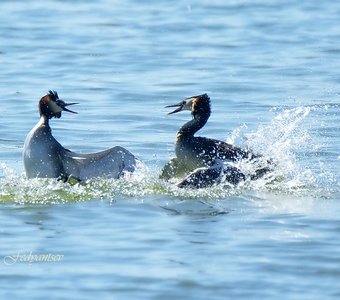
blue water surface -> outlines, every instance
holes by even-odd
[[[210,0],[188,1],[118,1],[110,0],[88,1],[39,0],[17,1],[0,1],[0,277],[0,299],[307,299],[339,299],[340,295],[340,133],[339,94],[340,74],[340,1],[235,1]],[[274,176],[234,187],[219,186],[200,190],[182,190],[157,178],[162,167],[174,154],[175,135],[179,127],[190,118],[189,112],[168,116],[165,106],[206,91],[212,99],[212,116],[199,135],[225,140],[275,159],[277,166]],[[51,121],[53,135],[65,148],[84,153],[98,151],[117,145],[124,146],[144,162],[136,174],[125,180],[95,180],[82,184],[69,185],[52,179],[26,180],[23,169],[22,154],[24,138],[38,120],[37,101],[50,89],[57,90],[61,98],[70,102],[79,102],[77,115],[64,113],[62,118]]]

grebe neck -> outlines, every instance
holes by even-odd
[[[207,115],[195,115],[192,120],[189,121],[182,126],[179,130],[177,134],[177,138],[191,137],[195,136],[193,135],[202,128],[203,128],[209,118],[210,114],[205,114]]]

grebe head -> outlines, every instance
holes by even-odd
[[[192,114],[195,118],[198,114],[199,115],[205,114],[210,115],[210,99],[209,97],[206,93],[201,95],[189,97],[180,102],[180,103],[173,105],[166,106],[166,108],[171,107],[178,107],[173,111],[169,113],[168,114],[168,115],[176,113],[182,111],[187,110],[191,111]]]
[[[46,95],[40,99],[39,104],[39,112],[42,117],[42,115],[50,119],[53,117],[58,118],[62,117],[61,116],[62,111],[66,111],[72,113],[78,113],[76,112],[68,109],[67,106],[78,104],[79,103],[65,103],[63,100],[59,99],[58,93],[56,91],[50,90],[47,95]]]

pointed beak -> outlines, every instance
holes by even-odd
[[[182,111],[185,104],[185,101],[181,101],[180,103],[172,105],[165,106],[165,108],[177,107],[176,108],[176,109],[171,112],[168,113],[168,115],[170,115],[181,111],[181,109]]]
[[[79,104],[80,103],[66,103],[64,102],[59,104],[63,111],[66,111],[72,113],[77,114],[77,112],[71,110],[65,107],[68,106]]]

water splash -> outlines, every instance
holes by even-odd
[[[278,113],[268,124],[259,126],[256,131],[245,135],[246,141],[246,145],[255,152],[263,154],[265,158],[269,158],[274,161],[275,167],[271,173],[258,180],[245,183],[248,189],[279,191],[292,194],[309,194],[314,193],[319,196],[329,192],[336,181],[334,177],[329,171],[330,168],[318,158],[316,154],[322,146],[318,136],[310,134],[320,124],[310,124],[309,117],[319,109],[325,109],[324,107],[316,106],[302,106],[297,108],[285,109]],[[246,162],[239,168],[254,168],[250,162]],[[276,111],[279,109],[272,109]]]
[[[310,153],[318,151],[320,145],[314,141],[317,137],[312,136],[306,122],[309,115],[316,109],[312,107],[299,107],[280,111],[268,124],[259,126],[255,132],[249,133],[243,133],[248,128],[244,125],[234,130],[228,141],[232,142],[238,138],[246,140],[245,145],[257,153],[264,154],[264,161],[269,158],[273,159],[276,165],[273,171],[258,180],[241,182],[238,186],[220,185],[200,190],[190,189],[180,189],[172,182],[168,182],[158,179],[159,172],[149,169],[143,164],[138,165],[136,173],[126,174],[125,178],[117,180],[109,179],[95,179],[82,183],[77,183],[73,185],[52,179],[37,179],[29,180],[22,174],[18,174],[4,163],[0,164],[0,202],[11,203],[37,203],[41,204],[74,202],[101,199],[134,198],[163,196],[181,200],[188,199],[208,200],[213,199],[225,199],[232,196],[244,195],[252,191],[299,195],[314,193],[319,196],[327,194],[330,190],[330,186],[339,183],[331,175],[327,174],[326,166],[323,167],[323,163],[319,163],[320,168],[315,171],[315,165],[306,164],[304,157]],[[250,174],[258,165],[245,161],[238,164],[239,169]],[[325,186],[324,181],[324,177],[328,180]]]
[[[267,125],[262,125],[253,133],[248,136],[248,146],[252,149],[254,149],[265,156],[273,159],[276,165],[273,176],[284,179],[279,181],[282,188],[287,189],[313,184],[315,179],[309,169],[304,169],[299,165],[296,154],[307,151],[311,144],[311,137],[309,133],[302,125],[304,121],[311,111],[311,107],[297,107],[299,108],[287,109],[280,113]]]
[[[130,198],[139,199],[147,197],[154,197],[158,195],[169,196],[177,200],[192,199],[218,199],[237,194],[239,189],[227,190],[222,186],[205,189],[199,191],[195,190],[178,189],[173,183],[158,179],[158,175],[145,168],[142,169],[133,174],[128,174],[125,178],[117,179],[110,179],[96,178],[84,182],[72,184],[59,181],[55,179],[45,179],[41,178],[31,179],[27,179],[24,174],[17,175],[14,170],[12,170],[3,164],[1,168],[6,170],[6,175],[0,179],[0,202],[5,203],[30,204],[59,204],[83,201],[107,199],[113,201],[119,198]]]

